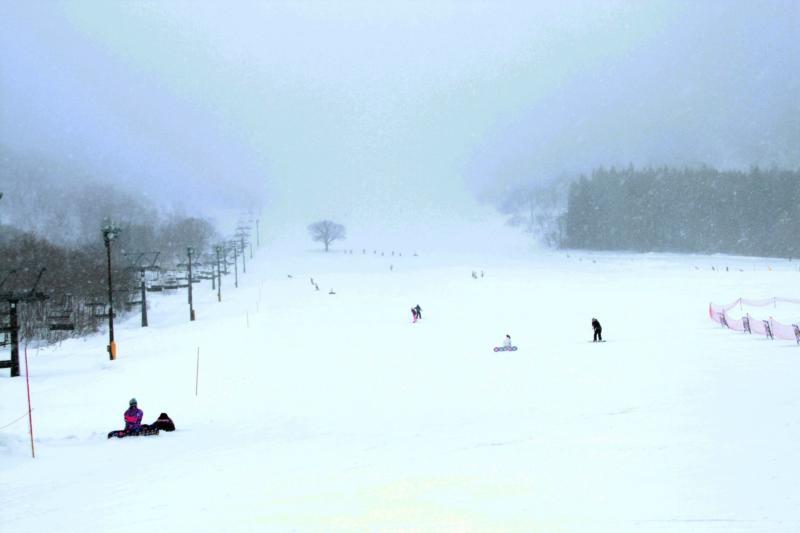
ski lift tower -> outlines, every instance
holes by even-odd
[[[146,294],[147,290],[146,275],[146,271],[151,271],[156,272],[160,271],[160,267],[156,265],[160,252],[155,251],[151,252],[140,252],[135,255],[135,259],[131,260],[135,254],[123,254],[129,261],[128,269],[133,270],[138,270],[140,277],[141,303],[139,302],[141,306],[141,327],[148,327],[147,306]]]
[[[8,291],[0,292],[0,301],[9,304],[8,325],[0,329],[0,331],[10,333],[11,357],[9,361],[0,361],[0,368],[10,368],[10,377],[17,377],[20,375],[19,366],[19,332],[18,307],[20,303],[26,303],[41,302],[47,300],[48,296],[36,289],[42,276],[46,268],[42,268],[39,272],[33,287],[27,291]],[[9,276],[16,272],[11,270],[5,277],[0,285],[0,289]]]

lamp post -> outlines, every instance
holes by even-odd
[[[102,227],[102,232],[107,253],[108,285],[109,313],[108,312],[109,322],[109,344],[107,348],[110,360],[116,360],[116,346],[114,338],[113,320],[114,316],[112,279],[111,258],[111,249],[112,241],[117,238],[121,230],[111,222]]]

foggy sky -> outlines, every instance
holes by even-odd
[[[0,145],[73,160],[164,203],[215,209],[260,207],[289,223],[305,224],[327,216],[345,223],[401,226],[412,217],[429,224],[474,209],[474,197],[529,179],[585,172],[598,165],[709,164],[725,168],[775,164],[796,168],[800,163],[800,7],[792,0],[779,2],[720,1],[712,2],[332,2],[328,3],[228,2],[2,2],[0,8]]]

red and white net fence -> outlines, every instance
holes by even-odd
[[[782,323],[770,316],[766,318],[752,316],[750,313],[746,313],[737,318],[733,315],[740,315],[745,306],[754,307],[771,307],[776,310],[779,304],[791,304],[800,305],[800,299],[780,298],[774,297],[769,299],[759,300],[752,300],[740,298],[727,305],[721,305],[709,304],[709,317],[716,322],[732,330],[753,334],[762,335],[771,339],[793,340],[800,345],[800,307],[795,312],[798,318],[788,323]]]

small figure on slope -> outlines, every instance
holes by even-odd
[[[603,342],[602,337],[602,326],[596,318],[592,318],[591,322],[593,329],[594,333],[593,342]]]
[[[493,349],[494,352],[505,351],[516,351],[518,347],[513,346],[511,338],[508,333],[503,341],[503,345],[499,347],[495,346]]]
[[[421,308],[418,304],[414,307],[414,311],[415,309],[417,319],[421,319],[422,318],[421,313]]]

